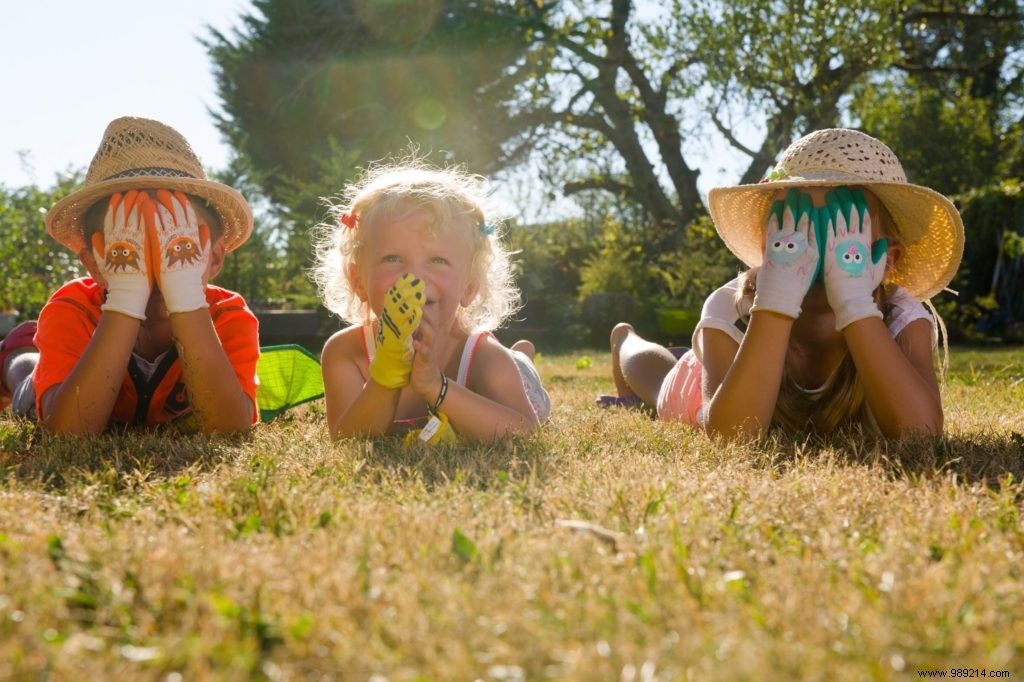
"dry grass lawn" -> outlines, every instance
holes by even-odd
[[[845,680],[918,678],[918,671],[971,669],[1019,680],[1024,676],[1024,538],[1021,511],[1024,468],[1024,350],[955,351],[946,394],[947,438],[896,445],[850,435],[823,442],[774,439],[748,446],[719,445],[685,428],[654,422],[641,412],[595,408],[593,395],[609,390],[607,354],[594,353],[591,367],[577,370],[577,355],[541,357],[539,364],[557,406],[551,424],[532,440],[444,451],[404,449],[394,442],[329,441],[317,405],[259,429],[247,439],[213,441],[156,434],[111,435],[96,439],[63,439],[0,416],[0,678],[30,679],[645,680]]]

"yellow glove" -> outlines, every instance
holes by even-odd
[[[412,445],[419,441],[431,446],[441,444],[448,446],[458,443],[455,431],[450,425],[447,415],[438,412],[436,416],[432,416],[426,425],[421,429],[414,429],[407,433],[404,440],[406,446]]]
[[[383,311],[378,322],[375,354],[369,368],[371,378],[378,384],[387,388],[402,388],[409,384],[413,358],[412,337],[420,323],[424,301],[424,283],[411,273],[406,273],[387,291]]]

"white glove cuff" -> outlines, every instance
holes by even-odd
[[[180,272],[178,273],[162,273],[160,283],[160,288],[168,313],[180,313],[189,312],[209,307],[206,297],[204,288],[194,272]]]
[[[841,310],[835,310],[837,331],[841,331],[850,324],[856,321],[870,317],[883,318],[882,312],[871,297],[866,299],[856,299],[848,301],[842,306]]]
[[[112,289],[108,288],[105,301],[101,306],[101,311],[116,311],[142,321],[146,319],[145,313],[149,297],[149,291],[137,291],[129,289]]]
[[[799,317],[801,310],[800,305],[787,304],[780,301],[767,301],[755,294],[754,301],[749,312],[766,311],[770,311],[795,319]]]

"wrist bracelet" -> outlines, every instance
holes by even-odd
[[[436,416],[441,405],[445,399],[448,389],[448,381],[446,376],[442,373],[440,374],[441,380],[441,386],[437,397],[432,407],[429,408],[430,413]]]

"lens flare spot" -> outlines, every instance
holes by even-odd
[[[444,105],[440,102],[434,99],[428,98],[420,99],[415,108],[414,115],[415,122],[418,126],[426,130],[435,130],[441,127],[444,123],[447,117],[447,111]]]

